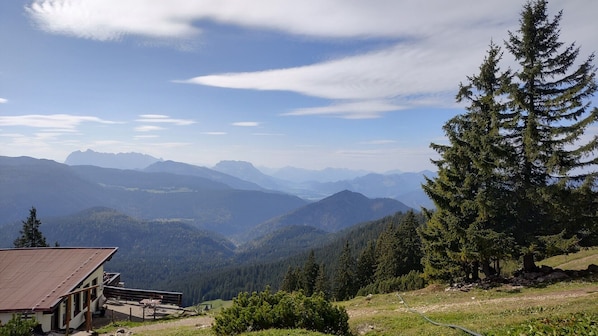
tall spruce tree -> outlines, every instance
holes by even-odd
[[[421,240],[417,232],[420,225],[420,222],[414,212],[415,211],[408,211],[402,218],[396,233],[399,248],[397,261],[398,267],[396,276],[400,276],[408,273],[411,271],[421,271],[422,269],[421,261],[422,257],[421,246]]]
[[[468,102],[467,113],[454,117],[444,125],[450,145],[431,145],[442,157],[435,162],[439,171],[437,178],[427,180],[424,189],[434,202],[438,210],[428,213],[429,221],[420,231],[424,252],[424,272],[427,277],[449,279],[460,274],[476,278],[475,270],[480,263],[487,274],[491,273],[489,262],[498,260],[512,251],[516,241],[524,254],[524,270],[534,270],[533,249],[541,236],[554,235],[567,230],[570,236],[577,232],[595,232],[598,215],[595,211],[598,195],[596,190],[598,135],[582,143],[582,134],[598,120],[598,108],[591,108],[589,99],[597,92],[593,54],[579,65],[574,66],[580,50],[573,44],[566,47],[559,40],[560,11],[552,20],[547,16],[547,0],[534,0],[523,5],[518,33],[510,33],[506,47],[521,67],[512,73],[499,71],[500,49],[492,43],[478,76],[468,77],[469,84],[461,85],[457,100]]]
[[[317,274],[314,290],[314,294],[323,294],[323,295],[325,299],[329,299],[331,294],[330,291],[330,286],[328,277],[326,273],[325,264],[321,263],[318,269],[318,276]]]
[[[353,258],[351,248],[348,241],[347,241],[339,258],[333,282],[333,295],[336,300],[346,300],[351,298],[356,294],[355,262]]]
[[[311,250],[309,254],[308,258],[304,264],[303,268],[302,279],[302,283],[305,296],[311,296],[315,291],[315,286],[318,275],[319,270],[319,266],[316,262],[314,250]]]
[[[477,268],[479,264],[488,265],[495,251],[486,247],[490,239],[492,244],[502,242],[494,241],[506,228],[508,220],[503,209],[507,204],[509,188],[508,184],[509,170],[505,165],[511,152],[510,147],[500,134],[501,127],[504,121],[503,114],[507,107],[503,101],[505,90],[510,80],[510,72],[500,73],[498,65],[502,56],[500,48],[491,42],[486,58],[480,67],[479,74],[468,77],[468,83],[460,85],[457,102],[468,102],[467,113],[454,117],[444,125],[444,131],[449,141],[448,145],[430,144],[442,157],[432,162],[438,167],[438,176],[434,179],[427,179],[423,188],[436,205],[436,209],[425,226],[420,231],[424,253],[424,274],[430,279],[450,280],[462,276],[477,279]],[[490,267],[482,267],[489,272]]]
[[[567,45],[560,41],[560,24],[562,10],[552,18],[547,14],[547,0],[537,0],[525,3],[521,13],[520,28],[515,33],[510,32],[506,46],[520,66],[510,90],[511,121],[505,132],[513,147],[516,160],[513,164],[517,171],[513,176],[516,190],[517,231],[516,235],[521,245],[530,246],[537,236],[555,234],[566,228],[573,232],[596,221],[596,212],[582,208],[580,204],[595,203],[596,195],[595,188],[598,160],[595,155],[598,148],[598,135],[583,143],[581,138],[588,127],[598,121],[598,107],[591,108],[589,100],[598,89],[595,79],[596,70],[593,64],[594,53],[580,64],[576,65],[580,50],[574,43]],[[524,259],[524,269],[535,269],[532,251],[528,249]]]
[[[357,261],[356,278],[358,288],[364,287],[371,283],[373,283],[375,279],[374,277],[376,269],[376,253],[375,242],[372,240],[370,240],[362,251]]]
[[[42,223],[37,217],[36,213],[36,209],[37,208],[33,207],[29,210],[30,214],[27,220],[22,222],[23,226],[22,230],[20,232],[20,237],[14,241],[14,247],[18,248],[29,247],[48,247],[46,240],[39,228]]]
[[[375,244],[376,260],[376,265],[374,277],[376,281],[382,281],[391,279],[397,276],[400,266],[398,262],[400,249],[399,242],[396,233],[396,226],[391,220],[385,229],[379,236]]]

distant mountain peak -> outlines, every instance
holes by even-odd
[[[85,151],[74,151],[65,159],[65,164],[70,165],[91,165],[106,168],[129,169],[142,169],[152,164],[163,160],[145,154],[132,152],[126,153],[106,153],[98,152],[88,149]]]

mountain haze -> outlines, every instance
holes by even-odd
[[[145,154],[130,152],[132,153],[104,153],[96,152],[88,148],[85,152],[79,151],[72,152],[65,160],[65,164],[70,165],[92,165],[107,168],[130,169],[141,169],[161,160]]]
[[[33,206],[37,207],[39,216],[64,216],[89,208],[98,206],[111,208],[133,217],[145,220],[181,220],[203,229],[226,235],[244,234],[260,223],[293,210],[308,203],[298,197],[277,192],[234,189],[223,183],[200,177],[165,173],[156,173],[89,166],[69,166],[52,161],[27,158],[16,158],[0,157],[0,180],[2,184],[0,191],[0,225],[27,218],[28,210]]]

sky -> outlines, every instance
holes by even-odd
[[[159,158],[210,167],[222,160],[243,160],[260,167],[276,168],[290,166],[309,169],[344,168],[379,172],[436,170],[430,159],[438,157],[429,144],[446,142],[442,128],[446,121],[465,110],[454,99],[459,84],[478,71],[491,41],[503,46],[509,31],[516,33],[523,0],[251,0],[13,0],[0,2],[0,156],[29,156],[63,162],[71,152],[90,150],[109,153],[138,152]],[[561,41],[581,46],[580,62],[598,50],[598,0],[551,0],[548,7],[551,16],[562,10]],[[504,68],[511,66],[505,55]],[[587,133],[598,133],[594,126]]]

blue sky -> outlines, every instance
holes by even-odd
[[[162,158],[210,167],[221,160],[241,160],[272,168],[290,166],[312,169],[335,167],[385,172],[390,170],[415,171],[434,168],[430,161],[435,155],[428,145],[445,141],[441,125],[464,109],[453,101],[459,83],[477,72],[491,39],[502,45],[508,31],[516,31],[523,1],[435,0],[299,0],[165,0],[56,0],[0,1],[0,155],[45,158],[63,162],[71,151],[90,149],[101,152],[139,152]],[[598,50],[598,0],[553,0],[548,3],[552,15],[562,8],[561,41],[581,46],[581,59]],[[593,126],[586,136],[598,133]],[[512,61],[505,57],[505,68]]]

